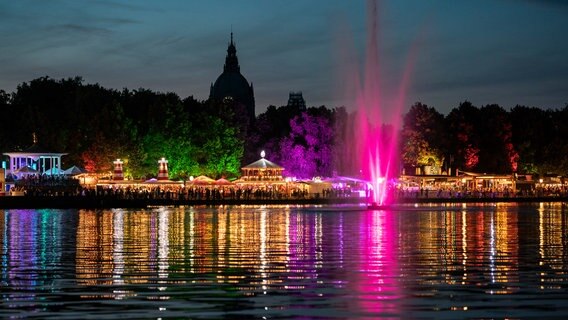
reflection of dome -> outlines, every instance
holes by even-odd
[[[254,120],[255,114],[255,109],[254,92],[253,87],[240,72],[240,67],[238,63],[238,59],[236,53],[236,48],[233,42],[233,36],[231,32],[231,41],[228,47],[226,59],[223,72],[211,86],[210,94],[210,98],[219,102],[228,102],[228,100],[244,105],[251,120]]]

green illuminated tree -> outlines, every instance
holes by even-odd
[[[416,102],[410,109],[408,113],[404,116],[401,137],[402,152],[401,156],[403,163],[407,166],[417,167],[428,165],[442,166],[445,151],[444,146],[446,142],[445,136],[444,119],[443,115],[433,108],[419,102]]]
[[[202,143],[197,150],[200,172],[214,178],[225,177],[231,178],[239,175],[244,148],[244,141],[238,138],[238,129],[234,127],[229,126],[219,118],[210,116],[207,122],[208,130],[201,130],[197,136],[203,138],[199,139]]]

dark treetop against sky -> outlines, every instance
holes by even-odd
[[[254,85],[258,114],[271,104],[278,106],[286,104],[289,91],[302,91],[309,106],[351,106],[350,97],[340,93],[345,62],[337,52],[344,51],[354,52],[361,68],[364,62],[368,5],[366,1],[314,0],[227,1],[143,0],[134,1],[100,0],[84,1],[0,0],[0,88],[10,93],[21,83],[43,76],[58,79],[82,75],[86,83],[98,83],[105,87],[134,89],[143,88],[165,92],[173,91],[183,98],[192,95],[199,100],[207,99],[210,85],[222,71],[231,29],[234,34],[242,74]],[[382,89],[386,102],[398,86],[409,56],[415,57],[405,106],[420,101],[436,108],[444,114],[466,99],[477,105],[496,103],[507,109],[519,104],[544,108],[563,108],[568,101],[568,1],[554,0],[394,0],[380,2],[378,6],[379,44]]]

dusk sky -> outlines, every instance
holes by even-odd
[[[106,88],[127,89],[147,88],[155,91],[174,92],[183,98],[191,95],[200,101],[208,98],[210,85],[222,71],[231,29],[233,32],[242,74],[254,85],[257,115],[269,105],[286,105],[289,91],[302,91],[309,106],[352,106],[351,98],[342,94],[344,66],[355,63],[341,58],[340,51],[354,52],[360,68],[364,68],[367,10],[367,1],[294,0],[248,1],[75,1],[18,0],[0,2],[0,88],[11,93],[20,84],[42,76],[58,79],[79,76],[87,83],[98,83]],[[410,56],[414,59],[405,105],[420,101],[446,114],[462,101],[467,100],[478,106],[496,102],[507,110],[517,104],[547,108],[563,108],[568,101],[568,1],[558,0],[428,0],[394,0],[379,2],[379,56],[383,101],[395,94]]]

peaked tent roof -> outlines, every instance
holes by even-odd
[[[75,175],[79,174],[86,173],[86,171],[74,165],[73,166],[63,171],[64,174],[69,175]]]
[[[212,184],[216,181],[215,180],[206,176],[202,175],[200,175],[192,180],[190,183],[192,184],[203,185]]]
[[[38,170],[36,170],[31,167],[26,165],[16,170],[15,173],[38,173]]]
[[[58,168],[54,167],[51,168],[46,170],[42,173],[49,175],[60,175],[64,174],[64,171]]]
[[[214,182],[214,184],[219,185],[230,185],[234,184],[230,181],[226,179],[222,178],[219,179]]]
[[[241,168],[243,169],[284,169],[284,168],[264,158],[262,158],[244,167]]]

